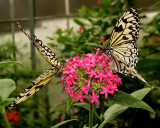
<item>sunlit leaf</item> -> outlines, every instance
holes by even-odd
[[[56,34],[58,34],[60,36],[63,32],[61,28],[60,28],[56,30]]]
[[[102,4],[106,7],[109,7],[111,3],[111,1],[109,0],[101,0]]]
[[[16,88],[15,82],[11,79],[0,79],[0,94],[1,100],[2,102],[6,100],[8,97]]]
[[[72,101],[70,97],[68,97],[67,100],[67,111],[75,101],[74,98]]]
[[[111,98],[111,102],[112,100],[115,104],[116,103],[126,106],[134,108],[141,108],[149,111],[154,113],[154,110],[148,105],[144,102],[138,99],[131,95],[121,91],[118,91],[120,92],[113,94],[115,95]]]
[[[74,19],[74,22],[79,25],[82,26],[84,26],[84,23],[81,21],[77,19]]]
[[[100,126],[98,127],[101,128],[107,123],[115,119],[116,118],[122,113],[129,108],[128,106],[124,106],[119,104],[115,104],[113,105],[106,110],[104,114],[104,120]],[[137,91],[136,91],[131,94],[130,95],[140,100],[142,100],[151,90],[151,88],[143,88],[145,89],[141,89]]]
[[[73,119],[69,120],[63,121],[59,123],[54,126],[50,127],[53,128],[58,128],[62,125],[72,121],[76,121],[78,119]]]
[[[10,65],[23,65],[15,61],[2,61],[4,62],[0,62],[0,67],[4,67]]]

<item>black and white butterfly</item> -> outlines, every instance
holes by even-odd
[[[43,87],[47,85],[55,76],[55,75],[60,74],[62,73],[63,67],[57,57],[55,53],[51,51],[51,49],[44,45],[42,41],[36,38],[38,37],[34,36],[34,39],[31,38],[28,33],[25,32],[21,25],[17,22],[17,24],[19,28],[33,44],[41,54],[51,66],[51,67],[47,69],[38,77],[33,81],[32,81],[30,86],[22,91],[16,99],[12,102],[8,108],[8,109],[12,109],[14,107],[18,104],[26,100],[33,95]]]
[[[109,47],[106,47],[104,48],[107,55],[111,56],[112,61],[116,71],[123,74],[133,76],[131,77],[136,77],[138,78],[149,86],[150,86],[145,80],[134,68],[136,65],[138,61],[138,50],[136,42],[138,40],[139,34],[139,28],[140,22],[138,13],[136,9],[132,8],[130,9],[128,9],[120,18],[115,26],[112,31],[111,36],[109,40]]]

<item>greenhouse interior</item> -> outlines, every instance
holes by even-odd
[[[152,128],[160,128],[160,0],[62,0],[4,0],[0,0],[0,73],[0,128]]]

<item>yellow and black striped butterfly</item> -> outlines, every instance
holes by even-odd
[[[52,67],[47,69],[38,77],[33,81],[31,82],[31,86],[23,90],[16,99],[16,100],[11,103],[11,105],[7,108],[10,109],[11,109],[18,104],[24,101],[29,97],[31,96],[39,90],[50,82],[55,75],[61,73],[63,68],[63,67],[60,62],[57,58],[55,54],[55,53],[52,52],[51,49],[44,45],[42,41],[36,38],[36,36],[35,35],[33,40],[32,40],[28,33],[27,34],[18,22],[17,23],[19,28],[28,38],[34,45],[46,60]]]
[[[123,74],[133,76],[131,77],[136,77],[138,78],[149,86],[150,86],[144,79],[134,68],[136,65],[138,61],[138,50],[136,42],[139,36],[139,28],[140,22],[138,13],[136,9],[132,8],[124,12],[124,13],[120,18],[115,26],[112,31],[111,36],[109,40],[109,46],[110,47],[104,48],[107,55],[111,56],[112,61],[116,71]]]

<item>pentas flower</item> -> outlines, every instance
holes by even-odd
[[[84,26],[80,26],[78,32],[80,33],[84,33],[85,31],[85,27]]]
[[[13,111],[9,111],[8,110],[7,115],[8,120],[16,124],[18,124],[19,120],[19,112],[15,110],[11,110]]]
[[[60,123],[62,121],[60,116],[59,116],[55,118],[57,119],[55,120],[58,120]]]
[[[61,103],[64,103],[65,101],[66,100],[62,98],[61,101]]]
[[[105,95],[106,100],[109,94],[113,95],[116,90],[116,92],[118,91],[117,86],[121,84],[122,84],[121,80],[113,69],[109,66],[109,62],[111,62],[111,61],[108,56],[98,49],[96,49],[96,53],[91,53],[85,54],[81,57],[80,58],[78,54],[74,57],[69,58],[66,62],[66,67],[65,65],[64,71],[62,75],[62,84],[64,84],[65,88],[65,93],[69,95],[73,101],[73,99],[79,101],[83,103],[83,99],[86,98],[90,98],[90,103],[94,103],[95,102],[99,103],[99,96],[100,94]]]
[[[98,0],[97,3],[98,4],[100,5],[102,3],[100,2],[102,1]]]
[[[106,38],[107,37],[100,37],[100,40],[104,41]]]

